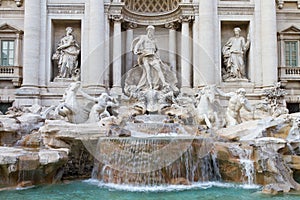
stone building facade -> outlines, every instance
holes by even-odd
[[[66,27],[72,27],[74,37],[81,48],[78,60],[80,70],[79,75],[84,90],[90,94],[97,95],[104,91],[109,91],[115,94],[121,94],[126,73],[136,62],[136,58],[131,51],[131,44],[134,38],[145,33],[146,26],[153,25],[156,30],[155,34],[161,58],[173,67],[177,74],[179,88],[184,92],[190,93],[208,84],[215,84],[225,91],[233,91],[241,87],[245,88],[249,99],[256,100],[261,99],[263,89],[272,86],[276,81],[281,81],[288,93],[286,100],[291,111],[299,111],[300,98],[300,45],[300,5],[298,0],[0,0],[0,89],[2,110],[11,105],[17,106],[39,104],[45,106],[56,105],[61,98],[65,89],[73,79],[67,78],[57,78],[58,67],[52,58],[60,40],[64,36]],[[250,46],[244,57],[246,78],[242,80],[238,79],[227,81],[222,78],[224,71],[224,59],[222,53],[222,48],[228,39],[233,36],[234,27],[240,27],[242,37],[251,39]]]

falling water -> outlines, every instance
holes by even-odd
[[[216,155],[210,155],[210,149],[204,150],[202,148],[208,148],[209,145],[203,145],[209,142],[205,139],[196,139],[152,138],[102,138],[98,145],[99,156],[97,158],[100,162],[94,167],[93,178],[97,178],[107,183],[139,185],[147,185],[151,186],[169,184],[190,184],[194,182],[203,182],[220,180],[220,175],[216,159]],[[205,156],[201,152],[206,152]]]
[[[243,182],[248,185],[253,185],[254,183],[254,173],[255,175],[254,163],[251,159],[252,151],[252,149],[242,149],[243,152],[239,154],[241,166],[243,167],[242,171],[243,177],[247,177],[247,181]]]
[[[292,155],[296,155],[296,152],[295,152],[293,147],[292,146],[289,142],[287,142],[287,146],[290,151]]]

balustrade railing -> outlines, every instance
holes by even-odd
[[[279,76],[280,80],[300,80],[300,67],[279,67]]]
[[[21,86],[22,80],[22,66],[0,66],[0,81],[3,80],[10,80],[12,81],[14,86]]]

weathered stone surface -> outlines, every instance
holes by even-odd
[[[18,147],[0,147],[0,186],[2,187],[19,185],[23,187],[22,185],[28,185],[27,182],[31,185],[46,183],[52,183],[56,181],[61,179],[60,170],[64,165],[67,161],[68,155],[68,149],[57,149],[55,150],[43,149],[39,151],[39,149],[26,149]]]

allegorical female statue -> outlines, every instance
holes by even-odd
[[[246,76],[245,61],[244,63],[245,56],[244,56],[250,45],[250,40],[249,35],[248,33],[247,40],[246,42],[244,37],[240,36],[241,28],[237,27],[233,29],[234,32],[234,36],[229,39],[223,47],[222,50],[224,61],[225,67],[223,70],[223,74],[222,74],[224,82],[225,81],[232,80],[236,80],[247,79]]]
[[[80,52],[80,48],[77,42],[72,34],[73,30],[72,27],[67,27],[66,30],[66,35],[61,39],[55,52],[52,58],[53,60],[57,60],[59,72],[57,76],[59,78],[72,78],[78,74],[78,56]]]

